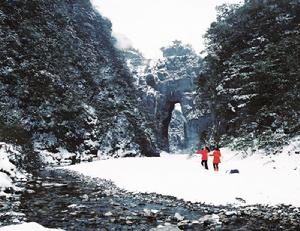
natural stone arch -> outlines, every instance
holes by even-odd
[[[193,101],[195,94],[195,86],[191,79],[179,79],[175,80],[161,81],[156,87],[159,93],[160,97],[157,98],[156,107],[157,133],[158,131],[157,137],[158,145],[161,150],[168,152],[170,151],[169,142],[169,125],[172,117],[172,113],[174,109],[175,104],[178,103],[182,106],[182,115],[186,118],[186,122],[184,125],[184,147],[188,149],[195,148],[195,146],[199,144],[199,136],[203,131],[207,129],[210,123],[211,119],[209,114],[200,118],[189,118],[190,108],[196,107]]]
[[[176,102],[177,103],[181,103],[178,101],[169,101],[166,103],[165,110],[166,108],[166,113],[164,113],[164,117],[162,118],[161,129],[162,148],[162,150],[169,152],[170,151],[169,146],[169,127],[172,116],[172,113],[175,107]]]
[[[176,104],[178,103],[182,106],[182,101],[183,95],[176,83],[176,81],[167,81],[169,82],[164,82],[164,86],[160,86],[161,88],[161,99],[160,99],[157,113],[158,127],[158,138],[160,142],[159,143],[160,148],[165,151],[168,152],[170,151],[169,146],[169,127],[172,116],[172,113]]]

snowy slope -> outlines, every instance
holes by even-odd
[[[160,157],[156,158],[130,158],[103,160],[95,162],[66,167],[66,169],[73,170],[88,176],[102,178],[112,180],[116,185],[129,191],[152,192],[167,195],[172,195],[193,202],[203,202],[217,205],[222,204],[268,204],[272,205],[281,204],[291,204],[296,206],[300,206],[300,201],[299,197],[300,191],[300,154],[297,154],[299,149],[299,141],[295,142],[284,148],[282,153],[277,155],[266,156],[258,152],[248,157],[244,158],[242,153],[233,152],[228,149],[221,149],[223,157],[219,172],[214,172],[211,165],[212,159],[209,160],[209,172],[202,168],[200,156],[194,155],[176,155],[164,154]],[[237,169],[241,172],[238,174],[229,174],[228,171],[232,169]]]

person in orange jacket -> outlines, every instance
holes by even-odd
[[[197,150],[197,152],[195,153],[203,155],[202,156],[202,158],[201,165],[205,167],[205,169],[209,170],[208,169],[208,164],[207,166],[208,156],[209,149],[206,145],[202,150]]]
[[[218,171],[219,170],[219,166],[218,166],[221,161],[220,162],[221,154],[221,153],[218,147],[216,147],[213,152],[214,153],[209,155],[212,156],[213,156],[213,165],[214,171]]]

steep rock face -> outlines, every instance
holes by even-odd
[[[140,96],[142,102],[145,106],[144,111],[149,116],[148,120],[152,122],[152,126],[156,133],[156,141],[160,149],[168,151],[171,145],[173,150],[180,149],[187,149],[194,148],[202,142],[199,135],[207,130],[211,121],[211,115],[208,107],[204,103],[200,109],[198,101],[203,101],[196,92],[196,86],[195,81],[202,68],[202,59],[193,50],[189,45],[185,45],[178,41],[174,41],[172,45],[162,48],[164,58],[156,62],[144,61],[143,65],[131,65],[135,63],[131,56],[125,55],[128,60],[127,63],[130,63],[134,73],[138,76],[137,84],[141,93]],[[174,107],[177,103],[181,105],[182,112],[173,113],[173,116],[178,117],[174,121],[177,126],[170,124]],[[185,132],[177,132],[178,127],[182,126]],[[136,53],[135,59],[138,61],[142,58]],[[179,140],[178,134],[182,135]]]
[[[199,134],[208,129],[210,122],[210,112],[206,110],[203,114],[196,103],[196,88],[192,78],[181,77],[180,79],[167,79],[163,81],[158,81],[157,85],[155,86],[159,95],[154,102],[155,113],[155,117],[158,122],[157,126],[158,136],[158,143],[163,150],[169,151],[169,132],[172,133],[172,125],[170,128],[170,124],[172,117],[172,113],[176,104],[180,104],[182,112],[177,115],[186,119],[182,120],[184,128],[184,144],[179,146],[185,149],[195,148],[195,146],[199,145]],[[174,138],[170,140],[176,140]]]
[[[53,153],[58,153],[61,148],[75,154],[72,158],[78,160],[86,158],[85,153],[94,156],[108,153],[112,156],[122,151],[151,156],[157,154],[154,146],[150,139],[150,130],[145,127],[143,115],[138,111],[134,97],[135,90],[132,84],[132,78],[114,46],[114,41],[111,36],[111,23],[96,12],[88,0],[49,0],[39,1],[3,0],[0,6],[0,51],[1,55],[0,62],[0,140],[7,141],[23,145],[34,151]],[[113,142],[107,137],[112,136]],[[120,119],[125,122],[120,124]]]

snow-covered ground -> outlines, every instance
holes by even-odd
[[[0,228],[0,231],[64,231],[61,229],[54,229],[46,228],[36,223],[32,222],[28,223],[26,223],[15,225],[5,226]]]
[[[116,185],[129,191],[138,192],[154,192],[165,195],[171,195],[188,201],[197,202],[203,202],[216,205],[225,204],[267,204],[271,205],[282,204],[290,204],[296,206],[300,206],[300,154],[297,154],[300,149],[299,140],[284,148],[282,154],[265,156],[265,154],[258,152],[253,154],[246,158],[243,158],[244,153],[233,152],[228,149],[221,149],[222,156],[222,161],[219,172],[214,172],[212,168],[212,159],[209,159],[209,165],[210,169],[208,171],[202,168],[200,156],[195,154],[191,155],[176,154],[162,154],[161,157],[153,158],[129,158],[102,160],[65,167],[66,169],[73,170],[88,176],[106,179],[113,181]],[[238,169],[240,174],[231,174],[227,173],[232,169]]]
[[[14,180],[18,179],[19,181],[24,180],[26,179],[26,175],[16,168],[16,166],[12,163],[10,159],[14,159],[20,154],[13,145],[8,144],[1,142],[0,143],[0,196],[8,196],[8,194],[3,192],[5,189],[10,188],[14,190],[14,191],[18,191],[19,189],[14,185],[13,180]]]

